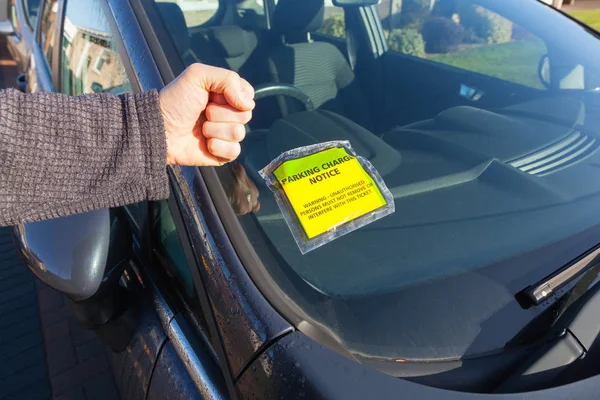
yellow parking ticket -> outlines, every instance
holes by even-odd
[[[281,209],[293,233],[299,233],[295,236],[301,250],[308,251],[394,211],[393,198],[377,172],[368,161],[354,154],[348,142],[329,142],[292,150],[285,153],[264,169],[261,173],[275,194]],[[292,226],[298,222],[304,235],[300,235],[299,228]]]

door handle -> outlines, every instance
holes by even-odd
[[[18,88],[21,92],[26,92],[27,84],[27,78],[26,74],[22,73],[23,74],[18,75],[16,79],[16,81]]]

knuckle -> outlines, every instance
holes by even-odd
[[[217,109],[215,105],[209,103],[206,107],[205,112],[205,117],[206,117],[208,121],[215,121],[215,120],[217,117]]]
[[[208,121],[206,121],[202,126],[202,132],[206,137],[210,137],[211,135],[212,127],[212,123]]]
[[[192,74],[197,74],[201,72],[202,68],[202,64],[198,63],[193,63],[186,68],[186,72],[188,72]]]
[[[239,74],[234,71],[230,71],[232,70],[228,71],[226,78],[227,83],[230,83],[239,82],[240,78]]]
[[[239,142],[243,140],[245,138],[246,130],[244,126],[240,124],[235,124],[233,127],[233,139],[235,142]]]
[[[244,124],[249,122],[251,120],[252,116],[252,111],[247,111],[243,113],[242,117],[242,121]]]
[[[230,146],[227,157],[231,160],[232,160],[236,159],[239,155],[241,151],[241,147],[240,147],[239,143],[235,143]]]

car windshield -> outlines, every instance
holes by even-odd
[[[377,6],[340,8],[322,0],[237,1],[184,0],[155,3],[170,38],[162,43],[175,72],[196,61],[232,69],[258,87],[291,84],[312,100],[315,110],[309,111],[287,91],[259,100],[238,162],[216,169],[233,208],[264,269],[248,271],[255,280],[278,289],[264,292],[273,304],[290,303],[288,317],[302,331],[314,326],[359,360],[392,362],[385,372],[406,361],[427,361],[475,358],[504,351],[519,332],[554,303],[563,291],[539,306],[521,307],[514,296],[599,244],[600,227],[600,46],[597,33],[542,3],[531,0],[381,0]],[[258,171],[286,150],[333,140],[349,140],[357,154],[369,159],[394,195],[395,213],[302,255],[274,198]]]

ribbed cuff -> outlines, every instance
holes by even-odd
[[[165,199],[169,197],[169,185],[168,176],[166,168],[166,137],[163,118],[160,108],[158,91],[154,89],[150,91],[134,95],[134,99],[144,151],[144,156],[148,186],[147,199],[153,201]]]

